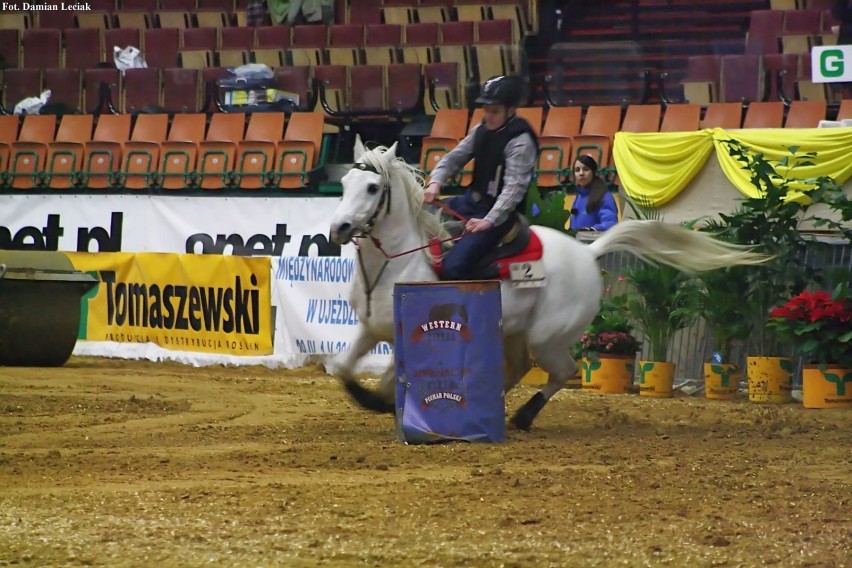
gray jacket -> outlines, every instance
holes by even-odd
[[[508,143],[504,149],[505,165],[503,176],[503,187],[494,205],[485,218],[496,226],[506,221],[511,213],[524,197],[531,181],[537,157],[536,144],[528,134],[522,134]],[[444,156],[430,175],[430,180],[444,185],[448,179],[459,173],[464,166],[474,157],[474,140],[477,129],[484,126],[479,124],[451,151]]]

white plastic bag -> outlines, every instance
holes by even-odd
[[[119,69],[123,74],[126,69],[147,68],[147,64],[139,49],[133,46],[129,46],[122,49],[117,46],[114,46],[114,61],[117,69]]]
[[[29,97],[24,99],[17,103],[12,113],[16,115],[27,114],[38,114],[43,106],[47,103],[51,96],[51,90],[47,90],[42,92],[39,97]]]

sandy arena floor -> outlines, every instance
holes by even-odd
[[[179,365],[76,358],[60,369],[0,368],[0,566],[525,566],[678,566],[767,566],[852,567],[852,412],[804,410],[800,405],[770,406],[689,398],[658,400],[563,391],[545,408],[531,433],[511,431],[505,445],[406,446],[396,441],[392,418],[355,410],[335,381],[314,368],[276,372],[261,368],[192,368]],[[509,395],[508,408],[513,411],[535,391],[523,386]]]

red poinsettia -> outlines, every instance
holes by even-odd
[[[770,312],[770,324],[782,338],[788,340],[805,357],[822,365],[837,364],[844,368],[852,368],[852,304],[846,286],[839,286],[832,294],[822,291],[805,291],[789,300],[786,304],[773,308]]]

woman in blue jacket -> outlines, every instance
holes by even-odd
[[[602,231],[607,230],[618,222],[617,208],[613,195],[608,191],[605,183],[598,175],[598,165],[592,157],[587,155],[580,155],[574,165],[574,179],[577,192],[577,196],[573,204],[570,227],[577,232],[581,230]]]

